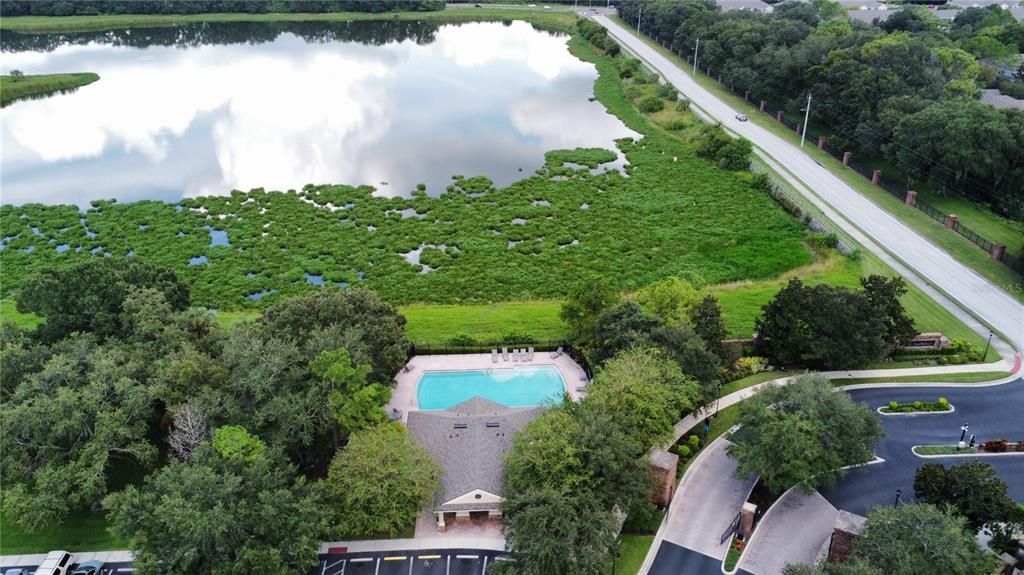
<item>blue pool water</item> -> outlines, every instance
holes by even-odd
[[[447,409],[476,395],[509,407],[537,406],[549,401],[558,401],[564,392],[564,382],[556,368],[549,366],[526,366],[508,369],[447,371],[426,371],[420,379],[417,390],[417,401],[421,410]]]

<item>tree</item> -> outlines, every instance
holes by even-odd
[[[882,276],[873,274],[865,278],[861,278],[860,282],[868,300],[884,318],[885,324],[885,339],[890,351],[897,349],[905,345],[917,335],[917,330],[913,320],[907,314],[899,299],[908,292],[905,282],[901,277],[886,278]]]
[[[855,544],[854,554],[887,575],[916,575],[922,573],[940,573],[952,575],[978,575],[990,573],[995,563],[995,557],[987,553],[980,548],[974,536],[966,527],[965,519],[948,514],[929,504],[908,504],[897,508],[879,507],[869,513],[865,525],[865,531]]]
[[[12,69],[9,74],[12,82],[17,82],[24,78],[24,74],[21,70],[17,69]]]
[[[633,348],[622,352],[604,364],[588,390],[587,404],[601,406],[615,419],[618,425],[630,430],[632,435],[647,449],[670,438],[674,425],[682,416],[695,408],[698,404],[700,391],[698,384],[684,375],[677,364],[657,350],[649,348]]]
[[[338,452],[331,464],[325,484],[328,496],[339,505],[332,526],[332,533],[347,537],[386,534],[393,537],[415,524],[416,517],[422,507],[430,503],[440,487],[441,469],[423,448],[416,443],[403,425],[397,422],[384,424],[353,434],[347,446]]]
[[[728,337],[728,333],[717,298],[708,294],[690,310],[689,321],[694,331],[703,341],[706,349],[717,356],[722,366],[731,366],[738,358],[737,353],[721,343]]]
[[[174,415],[172,429],[168,437],[168,443],[172,454],[179,459],[186,460],[190,458],[195,450],[208,439],[209,434],[205,419],[200,410],[188,404],[180,405]]]
[[[606,309],[614,305],[618,300],[618,296],[610,289],[606,280],[599,277],[594,277],[580,283],[567,297],[561,307],[559,316],[568,326],[570,340],[577,343],[585,348],[590,346],[593,340],[593,327],[599,315]]]
[[[380,408],[390,400],[390,389],[379,384],[368,384],[366,379],[371,367],[367,365],[353,365],[350,354],[343,348],[337,350],[323,352],[315,358],[311,364],[311,369],[317,376],[333,385],[333,389],[329,392],[328,399],[334,411],[334,418],[341,427],[348,432],[358,431],[388,420],[387,414]]]
[[[266,445],[258,438],[248,433],[243,426],[228,425],[217,429],[213,436],[212,445],[219,455],[226,460],[250,463],[262,457]]]
[[[874,446],[883,435],[882,428],[869,408],[853,402],[848,394],[834,391],[828,379],[819,375],[805,375],[785,386],[766,389],[741,404],[738,423],[741,427],[728,448],[728,454],[738,461],[737,476],[759,475],[770,491],[778,493],[795,486],[808,493],[819,487],[833,485],[845,472],[842,467],[868,462],[872,457]]]
[[[755,346],[759,353],[782,365],[800,364],[829,369],[853,369],[881,359],[888,352],[886,322],[890,309],[877,308],[865,294],[825,284],[808,287],[794,277],[769,303],[762,307],[764,315],[756,320],[757,336]]]
[[[991,465],[977,460],[971,462],[946,468],[941,464],[926,464],[919,468],[915,474],[914,489],[917,499],[922,502],[933,504],[941,508],[950,508],[966,518],[968,527],[975,531],[992,522],[1001,522],[1010,520],[1015,515],[1016,503],[1007,495],[1007,486]]]
[[[503,504],[504,527],[507,544],[515,560],[514,573],[525,575],[596,575],[606,572],[608,553],[616,537],[617,523],[611,510],[601,507],[592,499],[583,494],[563,488],[543,487],[531,491],[509,495]]]
[[[645,314],[643,308],[634,301],[625,301],[603,311],[598,317],[593,329],[593,341],[591,359],[595,364],[600,364],[622,350],[645,341],[651,331],[660,324],[658,320]]]
[[[26,528],[33,529],[61,522],[70,512],[96,506],[106,494],[108,487],[107,470],[116,465],[146,470],[157,461],[157,449],[151,438],[150,427],[154,419],[153,397],[147,383],[151,365],[147,357],[126,345],[112,342],[100,347],[90,335],[78,335],[56,344],[38,371],[26,375],[0,409],[0,464],[4,481],[3,510]]]
[[[137,258],[97,258],[63,268],[43,268],[30,277],[17,295],[18,311],[35,313],[47,319],[36,330],[44,341],[56,341],[74,332],[87,332],[95,334],[100,340],[110,337],[124,337],[126,333],[122,307],[132,288],[150,288],[162,294],[167,308],[172,311],[180,311],[189,306],[189,291],[186,285],[180,282],[173,271],[153,265]]]
[[[701,382],[704,386],[702,405],[714,397],[713,385],[718,379],[720,375],[720,364],[718,358],[707,349],[705,343],[688,325],[680,323],[672,325],[656,327],[651,332],[649,338],[651,344],[660,348],[679,365],[683,372]]]
[[[258,571],[283,575],[306,571],[316,564],[319,543],[324,533],[322,521],[324,506],[302,478],[293,479],[295,471],[269,450],[250,460],[222,457],[208,444],[203,444],[188,461],[174,460],[147,478],[141,487],[131,486],[105,500],[114,533],[128,542],[133,552],[133,566],[138,572],[183,575],[198,573],[244,574]]]
[[[658,319],[664,323],[673,323],[682,321],[688,317],[691,309],[700,301],[701,294],[689,281],[676,277],[671,277],[653,283],[637,291],[634,297],[637,303],[641,305],[646,313]]]

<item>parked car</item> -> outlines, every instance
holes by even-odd
[[[17,568],[12,569],[8,569],[3,572],[3,575],[29,575],[29,571],[25,569]]]
[[[67,575],[72,563],[72,555],[68,552],[59,550],[49,552],[36,570],[34,575]]]
[[[70,575],[98,575],[103,567],[104,563],[98,560],[90,560],[79,565],[72,571]]]
[[[745,114],[741,113],[737,113],[735,117],[738,121],[743,122],[744,122],[748,121],[748,117]]]

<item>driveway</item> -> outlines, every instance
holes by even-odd
[[[1021,407],[1024,403],[1024,378],[1009,383],[993,386],[974,386],[853,389],[849,391],[853,399],[874,409],[891,401],[910,402],[917,400],[935,401],[939,396],[944,397],[956,408],[953,414],[938,413],[915,415],[880,416],[886,435],[876,448],[876,454],[886,461],[852,470],[833,489],[823,491],[823,495],[837,508],[864,515],[873,507],[880,505],[894,505],[896,489],[901,489],[903,502],[914,500],[913,482],[915,470],[925,463],[959,464],[978,459],[992,465],[1007,484],[1010,497],[1019,502],[1024,501],[1024,455],[965,457],[920,458],[912,454],[911,446],[923,444],[954,444],[960,439],[960,425],[969,424],[969,434],[976,434],[979,441],[1001,438],[1016,440],[1024,439],[1024,420],[1021,416]]]
[[[662,543],[648,573],[650,575],[722,575],[722,558],[714,558],[666,541]],[[736,575],[754,575],[741,568]]]
[[[750,140],[761,153],[789,171],[782,174],[799,189],[806,185],[813,193],[805,194],[840,226],[856,238],[867,236],[872,241],[864,243],[866,248],[881,255],[888,263],[892,263],[887,250],[898,260],[913,269],[920,278],[908,278],[941,302],[940,296],[921,279],[936,286],[965,309],[969,310],[1005,336],[1016,349],[1024,349],[1024,305],[997,286],[950,256],[855,190],[795,146],[752,122],[740,122],[734,118],[736,112],[699,85],[672,62],[621,26],[602,15],[594,15],[593,20],[608,29],[612,36],[654,67],[669,82],[701,109],[729,130]]]
[[[787,563],[815,564],[819,554],[830,538],[838,515],[838,510],[816,492],[807,495],[793,489],[784,494],[768,511],[760,521],[741,557],[739,567],[756,575],[780,575]]]

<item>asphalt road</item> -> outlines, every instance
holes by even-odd
[[[714,558],[669,542],[663,541],[647,575],[722,575],[722,560]],[[736,575],[752,575],[744,570],[739,570]]]
[[[947,414],[939,413],[915,415],[880,416],[886,435],[876,448],[876,454],[886,461],[851,470],[832,490],[821,492],[836,508],[863,515],[874,506],[895,504],[896,489],[902,489],[902,503],[914,500],[913,482],[915,470],[925,463],[959,464],[974,460],[966,457],[919,458],[910,451],[914,445],[935,444],[954,444],[960,439],[960,426],[967,422],[969,428],[968,437],[974,433],[979,441],[1003,438],[1013,441],[1024,440],[1024,420],[1021,416],[1021,407],[1024,403],[1024,378],[999,386],[923,387],[895,389],[875,388],[849,391],[853,399],[874,409],[890,402],[934,401],[943,396],[954,406],[955,412]],[[993,466],[1008,486],[1009,495],[1018,502],[1024,502],[1024,454],[1018,455],[983,456],[976,458]]]
[[[845,228],[856,227],[913,269],[924,279],[937,287],[1005,336],[1014,347],[1024,350],[1024,306],[1004,291],[959,262],[850,187],[795,146],[751,122],[741,122],[735,119],[736,112],[699,85],[676,65],[619,25],[603,15],[593,15],[593,20],[606,27],[616,39],[649,63],[696,105],[728,129],[746,138],[794,175],[849,221],[835,222]]]

